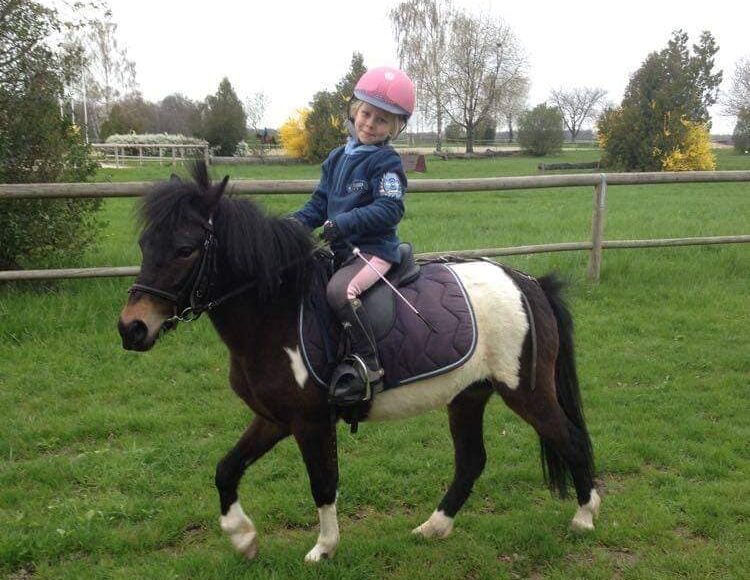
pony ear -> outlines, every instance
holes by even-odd
[[[213,185],[207,193],[208,194],[206,200],[209,211],[211,212],[215,209],[224,193],[229,180],[229,175],[226,175],[219,184]]]
[[[225,175],[221,182],[217,187],[217,191],[216,195],[217,199],[221,197],[223,194],[229,181],[230,177],[229,175]]]

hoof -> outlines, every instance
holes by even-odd
[[[335,551],[320,545],[316,544],[313,549],[309,551],[303,560],[307,563],[315,563],[333,558]]]
[[[600,497],[595,489],[592,489],[589,502],[579,507],[571,523],[571,530],[578,533],[587,533],[594,530],[594,519],[598,516],[601,503]]]
[[[251,520],[243,513],[239,504],[234,504],[226,516],[220,516],[220,527],[229,536],[232,543],[236,550],[246,558],[250,560],[256,557],[258,552],[258,545],[257,532]]]
[[[447,537],[451,534],[453,527],[453,518],[448,517],[441,511],[435,511],[426,522],[412,530],[412,534],[428,538],[436,537],[441,539]]]
[[[248,560],[252,560],[258,555],[259,545],[257,537],[257,533],[248,533],[243,535],[232,535],[231,540],[236,550]]]
[[[588,513],[584,515],[578,514],[571,520],[570,528],[573,532],[585,534],[591,532],[595,529],[593,522],[593,518],[591,514]]]

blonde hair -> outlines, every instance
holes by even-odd
[[[392,139],[396,138],[406,124],[402,117],[394,113],[389,112],[374,105],[370,104],[381,112],[382,116],[388,121],[389,133],[389,138]],[[358,111],[364,102],[364,101],[354,98],[353,97],[349,109],[349,114],[352,119],[354,119]]]

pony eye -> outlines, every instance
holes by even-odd
[[[190,257],[194,252],[195,251],[193,247],[189,246],[182,246],[184,247],[180,247],[177,251],[178,256],[184,258]]]

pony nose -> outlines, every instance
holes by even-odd
[[[121,319],[118,323],[118,330],[122,339],[123,348],[127,350],[145,350],[145,340],[148,334],[148,327],[142,320],[134,320],[126,324]]]

